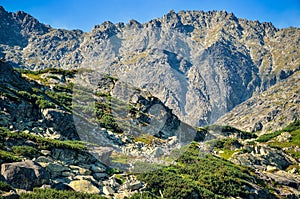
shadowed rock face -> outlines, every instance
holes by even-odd
[[[40,23],[28,14],[22,12],[14,13],[8,13],[1,7],[0,12],[3,20],[0,29],[4,34],[0,34],[0,56],[15,66],[20,66],[35,70],[49,67],[74,68],[90,68],[95,69],[99,72],[108,73],[138,87],[147,89],[169,107],[184,122],[194,125],[205,125],[215,122],[218,118],[255,94],[265,90],[282,79],[287,78],[299,69],[300,60],[299,55],[299,44],[300,32],[298,28],[277,29],[270,23],[263,23],[236,18],[233,14],[222,11],[205,12],[199,11],[183,11],[176,13],[172,11],[164,16],[142,24],[132,19],[128,24],[105,22],[97,26],[90,32],[85,33],[79,30],[71,30],[53,29]],[[6,34],[9,30],[13,33]]]
[[[17,188],[28,190],[32,190],[35,187],[41,186],[41,185],[49,183],[49,179],[50,177],[46,170],[37,163],[34,162],[30,160],[26,160],[28,161],[21,162],[9,163],[5,163],[1,165],[1,173],[7,182],[8,182],[13,186]]]

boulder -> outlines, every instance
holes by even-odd
[[[7,182],[11,185],[16,188],[28,190],[32,190],[34,187],[38,187],[44,184],[48,184],[49,182],[49,173],[37,163],[30,160],[27,160],[27,161],[2,164],[1,169],[1,173]]]
[[[114,195],[115,192],[114,191],[111,187],[107,186],[104,186],[103,189],[103,193],[106,195],[110,196]]]
[[[46,169],[50,174],[52,178],[53,178],[61,176],[62,172],[71,170],[69,168],[64,166],[57,163],[51,163],[47,165]]]
[[[69,186],[74,190],[79,192],[83,192],[96,194],[100,193],[100,190],[89,181],[87,180],[73,180],[75,181],[71,181],[68,185]]]

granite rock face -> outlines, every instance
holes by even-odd
[[[34,162],[30,160],[28,160],[23,162],[5,163],[1,165],[1,173],[7,182],[8,182],[13,186],[17,188],[28,190],[32,190],[34,187],[38,187],[44,184],[48,184],[49,182],[50,176],[48,172],[37,163]]]
[[[3,23],[0,27],[0,32],[15,31],[11,34],[0,34],[0,56],[14,65],[35,70],[50,67],[58,67],[67,69],[76,68],[89,68],[101,72],[110,74],[138,87],[147,89],[169,107],[183,121],[192,125],[204,125],[212,123],[239,104],[275,84],[280,80],[287,78],[299,69],[299,42],[300,32],[298,28],[277,29],[270,23],[263,23],[236,18],[232,13],[214,11],[210,12],[194,11],[183,11],[176,13],[172,11],[160,18],[155,19],[143,24],[131,19],[127,24],[106,22],[96,26],[89,32],[83,32],[79,30],[68,30],[54,29],[40,23],[35,19],[23,12],[9,13],[2,8],[0,9]]]

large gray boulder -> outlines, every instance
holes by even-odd
[[[1,165],[1,174],[9,184],[16,188],[28,190],[32,190],[34,187],[38,187],[44,184],[48,184],[49,182],[49,176],[48,172],[37,163],[30,160],[26,160],[28,161],[9,163],[5,163]]]

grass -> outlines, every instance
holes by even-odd
[[[136,142],[140,142],[144,143],[148,145],[151,145],[154,140],[157,139],[159,139],[153,136],[154,135],[147,134],[143,134],[137,137],[134,137],[134,141]]]
[[[276,132],[265,134],[259,137],[256,141],[259,142],[266,142],[276,137],[282,133],[281,131],[276,131]]]
[[[22,160],[14,154],[14,153],[3,150],[0,150],[0,160],[4,161],[5,162],[17,162]]]

